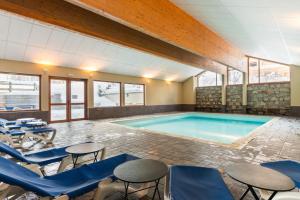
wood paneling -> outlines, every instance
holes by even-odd
[[[246,62],[245,57],[241,51],[230,44],[218,35],[209,29],[204,25],[167,0],[120,0],[116,1],[106,0],[67,0],[69,1],[99,13],[100,14],[144,32],[153,36],[200,55],[239,69],[246,72]]]
[[[2,0],[0,4],[0,8],[5,10],[38,20],[59,26],[85,34],[117,43],[163,57],[187,64],[206,69],[223,73],[224,67],[220,66],[220,64],[193,53],[141,32],[90,11],[77,6],[62,0]],[[109,1],[108,4],[115,2],[116,1]]]

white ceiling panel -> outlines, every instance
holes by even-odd
[[[14,42],[22,44],[27,44],[31,31],[33,23],[25,21],[24,20],[13,17],[11,17],[10,20],[10,25],[7,40],[8,38],[8,41]]]
[[[83,38],[80,43],[78,50],[78,54],[85,54],[89,55],[93,53],[96,45],[97,44],[97,40],[89,37],[83,37]]]
[[[28,61],[31,60],[35,61],[39,60],[43,60],[44,50],[44,48],[33,46],[27,46],[24,56],[24,60]]]
[[[63,47],[66,40],[68,36],[68,32],[65,31],[60,29],[54,28],[52,31],[47,43],[46,47],[47,49],[56,50],[61,50]]]
[[[39,24],[34,24],[32,28],[30,36],[28,42],[29,45],[40,47],[45,47],[46,45],[52,30],[51,29],[50,27],[38,25]]]
[[[201,72],[202,69],[183,64],[176,62],[119,45],[106,41],[87,36],[58,27],[41,23],[34,20],[28,19],[6,12],[0,10],[0,35],[0,58],[37,63],[54,65],[81,69],[93,71],[98,71],[110,73],[127,75],[175,81],[182,81]]]
[[[7,38],[9,27],[9,17],[8,17],[4,15],[0,15],[0,40],[6,40]]]
[[[3,59],[4,58],[4,54],[6,42],[4,41],[0,41],[0,59]]]
[[[300,36],[300,0],[213,0],[170,0],[176,5],[201,22],[206,24],[211,29],[217,33],[225,39],[239,48],[246,54],[286,63],[300,65],[298,54],[290,52],[293,47],[290,41],[292,37],[296,42]]]
[[[66,53],[76,53],[79,49],[80,44],[81,42],[84,38],[80,34],[76,33],[70,33],[70,34],[67,38],[62,49],[61,50]]]
[[[6,44],[6,46],[4,54],[4,58],[10,60],[18,60],[23,61],[25,53],[26,46],[23,44],[16,43],[10,42]]]

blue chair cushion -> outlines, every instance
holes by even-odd
[[[6,134],[12,136],[20,136],[25,135],[26,132],[22,130],[12,129],[14,130],[0,130],[0,133]]]
[[[200,167],[192,166],[172,166],[170,169],[170,175],[169,186],[170,198],[173,200],[234,200],[233,196],[227,187],[221,175],[217,169],[211,168]]]
[[[22,155],[22,153],[11,147],[2,142],[0,142],[0,152],[2,152],[15,158],[23,162],[27,162],[26,158]]]
[[[2,127],[12,125],[16,125],[16,121],[9,121],[5,119],[0,118],[0,127]]]
[[[61,161],[61,160],[69,155],[65,150],[68,146],[64,146],[66,147],[54,148],[52,148],[36,152],[31,152],[23,154],[23,155],[27,161],[27,163],[36,164],[41,165],[39,166],[44,166],[52,163]]]
[[[4,127],[10,130],[20,129],[23,128],[19,125],[7,125]]]
[[[29,131],[35,134],[45,133],[49,133],[55,131],[55,129],[50,127],[43,127],[41,128],[36,128],[26,130]]]
[[[2,152],[11,156],[22,162],[30,163],[31,164],[37,164],[41,166],[44,166],[52,163],[61,161],[64,157],[68,156],[68,153],[64,150],[68,147],[55,148],[52,148],[44,150],[33,152],[31,152],[24,154],[21,153],[15,149],[1,142],[0,143],[0,152]]]
[[[295,161],[287,160],[281,160],[283,161],[279,161],[263,163],[261,165],[280,172],[286,175],[292,179],[295,183],[296,187],[300,188],[300,163]]]
[[[137,157],[126,154],[122,154],[117,156],[106,159],[89,165],[85,165],[81,167],[67,171],[51,176],[40,177],[36,174],[28,169],[17,164],[11,161],[4,158],[0,157],[0,181],[11,185],[15,185],[21,187],[26,190],[34,192],[38,195],[43,197],[47,196],[54,197],[66,194],[71,198],[82,195],[96,188],[99,182],[104,179],[113,176],[113,170],[119,165],[127,161],[131,160],[138,159]]]

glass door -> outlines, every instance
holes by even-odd
[[[85,119],[86,112],[85,108],[86,98],[85,92],[86,94],[85,85],[85,81],[81,80],[71,80],[70,83],[70,116],[71,120]]]
[[[67,80],[59,79],[50,79],[50,120],[51,122],[58,121],[67,121]]]
[[[85,80],[61,78],[50,78],[50,122],[60,122],[76,120],[85,119],[86,117],[86,82]]]

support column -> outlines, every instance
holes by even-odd
[[[228,76],[227,78],[227,74],[228,73],[222,75],[222,106],[223,112],[226,112],[226,103],[227,105],[226,100],[226,89],[228,81],[227,82]]]
[[[244,72],[243,73],[243,89],[242,91],[243,95],[242,93],[243,105],[244,111],[246,114],[247,110],[247,101],[248,103],[247,98],[247,92],[248,78],[248,74]]]

